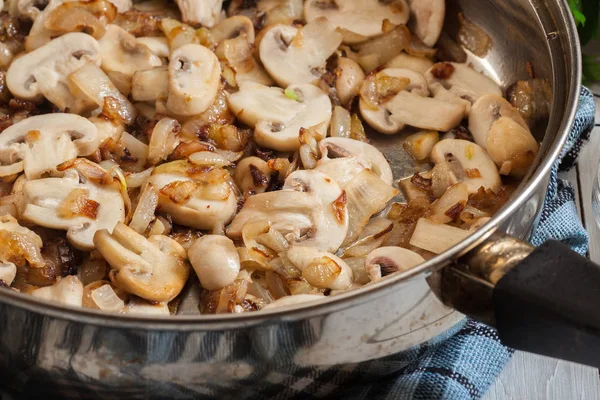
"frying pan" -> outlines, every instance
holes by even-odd
[[[548,126],[538,134],[541,146],[537,159],[508,203],[485,225],[461,243],[412,270],[386,278],[382,282],[305,307],[300,306],[239,315],[182,315],[166,318],[150,318],[107,314],[88,309],[76,309],[40,302],[33,297],[6,290],[0,290],[0,385],[22,396],[55,395],[61,398],[196,398],[205,396],[246,398],[285,383],[286,374],[310,371],[350,370],[366,366],[424,342],[449,329],[464,317],[461,311],[497,327],[502,341],[516,348],[598,366],[600,362],[600,321],[594,308],[600,299],[600,268],[554,241],[536,249],[524,242],[537,224],[547,187],[549,172],[572,127],[580,91],[581,59],[576,30],[566,0],[447,0],[449,10],[460,10],[490,35],[493,45],[486,57],[469,60],[505,88],[519,79],[528,79],[526,63],[534,64],[537,76],[551,81],[553,96]],[[402,137],[372,137],[389,160],[397,178],[408,176],[409,164],[401,145]]]

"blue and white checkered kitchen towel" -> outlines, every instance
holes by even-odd
[[[444,334],[427,343],[417,347],[407,354],[387,356],[388,363],[393,364],[394,358],[401,357],[405,365],[392,374],[376,382],[350,388],[332,397],[350,399],[440,400],[470,400],[482,397],[495,378],[500,373],[514,351],[502,345],[493,329],[472,320],[466,320]],[[549,239],[555,239],[567,244],[581,254],[586,254],[588,247],[588,236],[578,216],[574,200],[574,191],[569,183],[558,178],[558,170],[569,170],[575,162],[581,146],[587,141],[594,125],[595,104],[593,96],[588,89],[582,87],[580,102],[575,121],[567,142],[559,158],[552,168],[549,187],[539,224],[531,239],[533,244],[538,245]],[[412,358],[412,362],[406,362]]]

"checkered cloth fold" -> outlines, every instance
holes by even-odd
[[[359,400],[363,399],[426,400],[471,400],[481,398],[510,358],[513,350],[502,345],[493,329],[468,319],[442,335],[409,351],[414,357],[414,361],[404,366],[388,376],[375,382],[351,387],[335,394],[332,398]],[[582,87],[580,101],[575,121],[566,144],[551,171],[549,186],[539,223],[531,238],[533,244],[538,245],[549,239],[555,239],[567,244],[580,254],[586,254],[588,249],[588,236],[577,213],[574,190],[568,182],[558,178],[558,171],[568,170],[574,165],[582,145],[587,141],[594,126],[595,103],[592,92]],[[406,360],[408,356],[404,353],[387,357],[389,363],[396,358]]]

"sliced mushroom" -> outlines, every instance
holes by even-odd
[[[102,69],[106,72],[119,72],[130,78],[133,76],[136,71],[149,69],[161,66],[162,62],[159,57],[155,54],[145,45],[139,42],[133,35],[116,25],[110,24],[107,28],[106,33],[98,42],[102,59]]]
[[[149,302],[136,296],[131,296],[131,298],[125,307],[120,311],[124,314],[146,315],[159,316],[166,316],[170,315],[170,311],[167,302]]]
[[[23,100],[38,101],[45,97],[56,106],[62,110],[70,110],[77,114],[90,109],[90,102],[83,104],[72,95],[67,84],[67,76],[89,62],[100,66],[99,46],[95,39],[89,35],[82,33],[69,33],[53,40],[45,45],[14,60],[7,71],[6,82],[11,94]]]
[[[254,156],[243,158],[237,165],[233,177],[238,187],[242,193],[251,193],[253,194],[265,192],[271,180],[271,170],[266,161]]]
[[[534,160],[539,148],[539,144],[532,135],[527,124],[518,111],[507,101],[502,97],[491,95],[482,97],[474,104],[469,117],[469,128],[476,143],[486,149],[489,155],[499,168],[502,174],[520,177],[524,176]]]
[[[219,290],[233,283],[237,277],[240,271],[240,259],[236,248],[232,240],[224,236],[218,235],[205,235],[195,241],[189,249],[188,256],[193,267],[203,288],[209,290]]]
[[[186,160],[180,160],[160,165],[154,169],[149,181],[159,189],[159,206],[163,212],[170,214],[174,222],[198,229],[220,230],[231,221],[237,209],[236,189],[227,171],[221,168],[208,168],[196,165]]]
[[[423,57],[419,57],[415,56],[402,52],[391,60],[386,63],[385,68],[397,68],[408,69],[414,71],[423,75],[432,67],[434,63],[430,59]]]
[[[161,58],[168,58],[170,53],[170,49],[168,39],[165,37],[156,37],[149,36],[145,37],[140,37],[136,38],[137,43],[146,46],[153,53],[157,56]]]
[[[9,15],[22,19],[29,19],[33,21],[39,16],[42,11],[41,9],[45,3],[37,0],[7,0],[6,3],[5,11],[8,11]]]
[[[111,22],[115,18],[117,13],[117,9],[111,2],[104,0],[78,1],[70,0],[51,0],[43,10],[35,19],[27,37],[25,38],[24,45],[27,51],[30,52],[46,44],[55,38],[67,33],[84,31],[97,39],[104,35],[106,28],[106,24]]]
[[[352,139],[339,137],[335,138],[331,137],[323,140],[319,143],[319,148],[322,156],[318,164],[317,168],[338,158],[349,157],[354,157],[363,168],[369,169],[375,173],[379,178],[389,185],[393,184],[393,178],[392,171],[387,161],[382,153],[375,147],[367,143]]]
[[[71,244],[79,249],[88,251],[94,249],[93,238],[96,231],[103,229],[112,230],[116,223],[125,219],[125,208],[124,201],[117,183],[113,182],[103,184],[89,180],[73,168],[66,170],[63,178],[46,178],[25,182],[23,189],[23,202],[24,208],[21,216],[23,220],[48,228],[55,229],[67,230],[67,237]],[[108,174],[97,165],[96,170]]]
[[[346,235],[348,228],[348,216],[345,201],[345,194],[331,178],[320,172],[312,170],[293,171],[286,180],[283,190],[258,194],[249,197],[244,204],[243,208],[235,217],[227,230],[227,234],[230,238],[239,239],[242,233],[242,229],[246,223],[256,221],[270,221],[272,229],[276,230],[283,234],[289,242],[317,248],[325,251],[334,252],[340,247]]]
[[[79,99],[87,102],[91,102],[102,109],[104,115],[114,120],[118,120],[126,124],[133,124],[137,115],[137,111],[128,98],[119,91],[100,67],[93,63],[88,63],[76,70],[68,76],[68,81],[72,93]]]
[[[351,268],[340,258],[327,252],[310,247],[296,245],[289,248],[286,254],[287,259],[302,272],[302,276],[310,284],[318,288],[338,290],[346,289],[353,283],[353,273]]]
[[[435,98],[422,97],[413,92],[401,91],[385,105],[386,109],[390,112],[390,120],[397,124],[404,124],[413,126],[418,128],[441,131],[447,131],[457,126],[463,118],[466,109],[465,105],[445,102]]]
[[[166,106],[169,111],[176,115],[188,116],[202,113],[210,107],[215,99],[219,89],[221,68],[218,60],[214,53],[206,47],[196,44],[188,44],[173,51],[170,56],[169,67],[169,92]]]
[[[502,91],[496,83],[487,77],[465,64],[450,62],[441,62],[432,66],[425,74],[425,78],[432,93],[436,95],[440,92],[447,91],[462,99],[467,100],[472,103],[482,96],[490,94],[491,95],[502,96]]]
[[[250,44],[254,43],[255,37],[255,32],[253,23],[248,17],[240,15],[236,15],[231,17],[224,19],[211,29],[210,32],[212,37],[215,42],[220,43],[226,40],[235,38],[244,34]]]
[[[408,69],[394,68],[386,68],[374,74],[369,75],[361,87],[361,95],[359,105],[361,114],[367,123],[381,133],[393,134],[404,128],[404,124],[399,123],[391,119],[390,113],[386,106],[395,96],[403,90],[413,92],[421,96],[429,96],[429,91],[424,77],[418,73]]]
[[[426,81],[422,75],[409,69],[391,68],[386,68],[374,74],[369,75],[361,88],[361,95],[359,106],[361,114],[367,123],[379,132],[387,134],[393,134],[404,128],[404,124],[396,121],[392,119],[387,104],[403,90],[425,97],[429,95]]]
[[[291,85],[285,91],[279,88],[265,86],[251,82],[245,82],[240,85],[240,91],[230,95],[228,99],[230,107],[238,119],[248,125],[255,128],[255,140],[259,145],[281,151],[295,151],[301,146],[298,137],[300,128],[311,128],[325,138],[332,113],[331,101],[327,95],[314,85],[307,84]]]
[[[311,83],[319,79],[324,72],[327,59],[335,52],[341,43],[342,37],[326,19],[316,19],[303,27],[297,28],[292,26],[278,25],[267,28],[259,44],[259,51],[260,59],[268,72],[280,86],[285,87],[294,84]]]
[[[273,309],[281,307],[292,306],[309,302],[314,301],[323,301],[326,297],[322,295],[312,294],[298,294],[300,295],[286,296],[282,297],[268,304],[261,309],[266,310]]]
[[[233,87],[239,86],[240,82],[250,81],[266,85],[272,85],[273,81],[269,75],[254,57],[254,47],[245,33],[235,38],[226,40],[221,43],[216,51],[220,58],[227,61],[223,68],[223,76],[229,85]],[[232,69],[236,74],[233,76],[228,76],[227,71]]]
[[[11,126],[2,132],[0,136],[0,176],[5,176],[24,171],[28,179],[36,179],[47,173],[57,173],[56,166],[64,162],[80,156],[86,156],[92,154],[99,146],[100,140],[96,127],[88,120],[75,114],[46,114],[27,118]]]
[[[361,67],[354,61],[348,58],[342,57],[338,59],[336,72],[337,76],[335,83],[335,89],[342,105],[347,106],[353,98],[357,96],[361,86],[365,78],[365,75]]]
[[[0,280],[2,284],[9,286],[11,285],[16,276],[17,268],[15,264],[10,262],[0,262]]]
[[[500,189],[501,183],[500,176],[494,162],[488,155],[485,150],[475,143],[466,140],[456,139],[444,139],[436,144],[433,148],[431,154],[431,160],[436,164],[444,164],[448,166],[448,173],[453,184],[460,182],[466,183],[468,187],[469,193],[477,193],[480,187],[496,192]]]
[[[83,297],[83,285],[76,276],[68,276],[61,279],[54,285],[36,289],[29,293],[34,297],[52,303],[59,303],[70,306],[82,307]]]
[[[166,66],[162,66],[151,69],[136,71],[132,78],[132,88],[131,92],[132,98],[136,101],[155,101],[159,99],[166,99],[169,92],[169,78],[168,71]]]
[[[375,249],[368,255],[365,261],[365,268],[369,277],[372,282],[376,282],[389,275],[394,273],[407,271],[416,266],[425,262],[424,258],[418,254],[405,248],[394,246],[388,246]]]
[[[181,12],[183,21],[192,24],[198,24],[210,28],[214,26],[220,20],[223,0],[204,0],[200,1],[196,0],[175,0]]]
[[[422,42],[429,47],[433,47],[436,43],[440,35],[443,26],[446,11],[445,0],[407,0],[410,7],[411,15],[410,25],[411,29]]]
[[[351,0],[347,1],[325,0],[309,0],[305,2],[304,11],[305,19],[310,22],[320,17],[326,17],[329,21],[337,27],[351,33],[351,35],[345,35],[345,43],[354,43],[362,41],[368,38],[381,34],[383,22],[387,19],[392,24],[397,25],[404,24],[408,21],[410,11],[408,6],[404,0],[387,1],[373,0]]]
[[[150,301],[165,302],[173,300],[182,290],[189,276],[190,268],[187,258],[185,249],[174,240],[168,237],[160,235],[152,235],[147,239],[122,223],[118,223],[114,228],[111,235],[107,229],[99,230],[94,237],[94,244],[99,252],[112,268],[109,274],[111,281],[118,287],[128,292]]]

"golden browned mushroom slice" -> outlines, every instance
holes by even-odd
[[[36,289],[30,292],[32,296],[42,300],[48,301],[50,303],[58,303],[70,306],[82,307],[83,297],[83,285],[76,276],[68,276],[61,279],[54,285]]]
[[[109,274],[111,281],[118,287],[130,293],[150,301],[165,302],[173,300],[182,290],[189,276],[190,268],[187,258],[185,249],[173,239],[160,235],[152,235],[147,239],[122,223],[118,223],[111,233],[104,229],[97,232],[94,237],[94,243],[98,251],[112,268]]]
[[[227,234],[230,238],[239,239],[242,235],[242,229],[246,223],[257,221],[270,221],[271,228],[283,234],[289,242],[313,247],[330,252],[335,252],[343,242],[348,230],[348,217],[345,200],[345,195],[336,182],[326,175],[320,172],[312,170],[293,171],[288,177],[283,190],[258,194],[249,197],[241,210],[232,221],[227,230]]]
[[[321,158],[318,163],[317,169],[328,163],[340,158],[351,157],[355,158],[362,167],[372,171],[383,181],[389,185],[393,184],[393,178],[392,171],[387,161],[382,153],[375,147],[367,143],[353,139],[337,137],[323,139],[319,144],[319,148],[321,153]]]
[[[441,164],[445,165],[452,183],[465,182],[468,187],[469,193],[477,193],[480,187],[497,192],[501,185],[500,175],[494,162],[488,155],[485,150],[475,143],[466,140],[456,139],[444,139],[436,144],[433,148],[431,154],[431,160],[436,164]]]
[[[355,43],[363,41],[369,38],[383,33],[382,28],[383,23],[386,19],[392,24],[397,25],[404,24],[408,21],[410,11],[408,6],[404,0],[385,1],[375,0],[309,0],[305,2],[304,9],[305,19],[309,22],[321,17],[325,17],[337,27],[341,28],[345,33],[344,42],[349,43]]]
[[[206,47],[196,44],[189,44],[178,48],[171,53],[169,60],[169,92],[166,106],[168,111],[176,115],[188,116],[203,113],[213,102],[219,89],[221,68],[218,59],[214,53]]]
[[[193,24],[199,24],[203,26],[211,28],[221,19],[222,6],[223,0],[204,0],[200,1],[196,0],[175,0],[181,12],[183,22]]]
[[[352,269],[340,258],[327,252],[311,247],[295,245],[289,248],[286,254],[287,259],[302,272],[302,276],[310,284],[318,288],[338,290],[348,289],[353,281],[353,276]]]
[[[158,55],[154,54],[147,46],[139,42],[133,35],[116,25],[108,25],[106,33],[98,42],[102,59],[102,69],[106,72],[114,72],[121,73],[130,79],[136,71],[149,69],[161,66],[162,62]]]
[[[237,209],[236,189],[228,172],[221,168],[208,168],[204,166],[198,166],[187,160],[180,160],[163,164],[154,169],[148,181],[159,189],[159,205],[161,210],[169,214],[176,223],[195,228],[220,231],[230,222]]]
[[[403,91],[413,93],[417,96],[426,97],[430,94],[426,82],[422,75],[409,69],[393,68],[386,68],[368,76],[361,88],[359,105],[361,114],[367,123],[379,132],[387,134],[394,134],[404,128],[404,123],[399,122],[392,118],[388,105],[398,95]]]
[[[96,182],[86,177],[74,168],[66,169],[63,178],[46,178],[25,182],[23,189],[23,211],[21,215],[22,219],[40,226],[53,229],[67,230],[67,238],[73,246],[79,249],[89,251],[94,249],[93,238],[96,231],[103,229],[112,230],[116,223],[125,219],[125,205],[118,183],[111,181],[107,183]],[[106,179],[107,172],[98,166],[88,161],[98,173],[99,181]]]
[[[399,272],[405,272],[418,265],[425,262],[424,258],[418,254],[405,248],[393,246],[387,246],[378,248],[369,253],[365,261],[365,268],[372,283],[380,280],[384,277]]]
[[[188,256],[193,268],[197,275],[201,285],[204,289],[211,290],[219,290],[233,283],[240,271],[240,258],[233,241],[225,236],[219,235],[205,235],[195,241],[188,250]]]
[[[230,95],[228,99],[229,104],[236,117],[245,124],[255,128],[255,141],[262,146],[281,151],[295,151],[301,146],[298,137],[300,128],[313,128],[321,137],[325,137],[332,113],[330,98],[314,85],[307,84],[291,85],[285,91],[276,87],[269,87],[249,81],[241,83],[239,91]]]
[[[323,295],[309,294],[299,294],[297,295],[289,296],[285,296],[278,299],[270,303],[262,308],[262,310],[267,310],[276,308],[296,305],[314,301],[321,301],[327,298]]]
[[[539,144],[532,135],[527,124],[518,111],[510,103],[500,96],[488,95],[480,98],[473,106],[469,118],[469,128],[476,143],[485,148],[490,156],[498,166],[501,174],[519,177],[524,176],[534,160],[539,148]]]
[[[442,29],[446,12],[445,5],[445,0],[407,0],[410,8],[411,14],[410,26],[412,31],[427,46],[432,47],[436,44]]]
[[[58,113],[34,116],[24,119],[4,130],[0,136],[0,176],[5,176],[24,171],[28,179],[36,179],[47,173],[56,173],[56,166],[64,162],[80,156],[86,156],[92,154],[98,147],[100,143],[96,127],[88,120],[75,114],[65,114]]]
[[[93,108],[93,102],[90,109],[90,102],[83,102],[77,99],[71,94],[67,82],[68,75],[89,62],[100,66],[100,56],[98,42],[89,35],[81,33],[69,33],[53,40],[45,45],[16,59],[9,67],[6,77],[6,84],[13,95],[23,100],[38,101],[45,97],[56,106],[62,110],[68,110],[72,112],[79,113]]]
[[[489,78],[478,72],[469,66],[461,63],[440,62],[432,66],[425,74],[426,79],[430,90],[436,96],[443,92],[448,92],[460,98],[473,103],[482,96],[489,95],[502,96],[502,91],[498,85]]]
[[[342,40],[341,36],[326,19],[316,19],[303,27],[297,28],[292,26],[278,25],[267,28],[259,44],[259,51],[260,59],[271,76],[280,86],[285,87],[294,84],[311,83],[319,79],[324,72],[327,59],[336,51]]]

